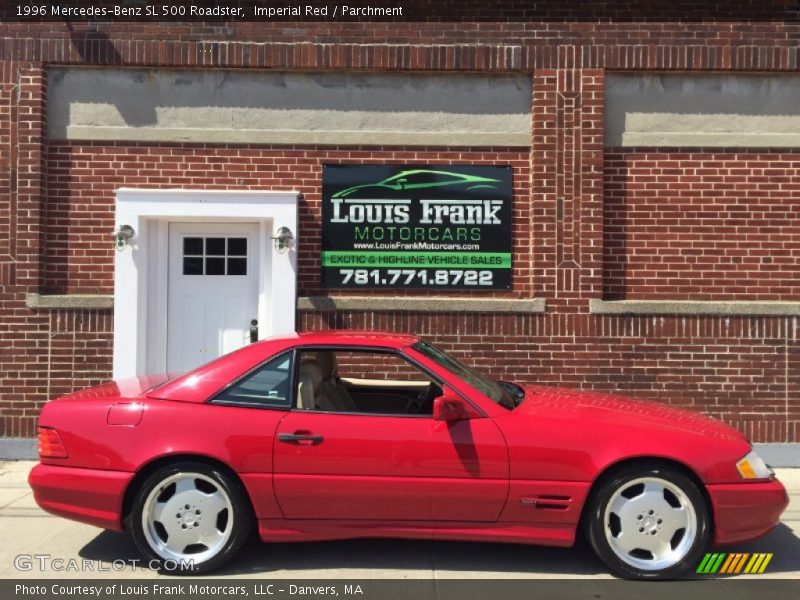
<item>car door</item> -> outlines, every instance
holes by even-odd
[[[355,414],[340,414],[294,410],[280,422],[274,444],[274,483],[278,502],[286,518],[299,519],[496,521],[503,507],[508,493],[508,459],[504,439],[491,419],[474,419],[450,423],[435,421],[430,417],[415,417]],[[304,436],[294,440],[288,436]]]
[[[507,499],[509,466],[505,440],[497,427],[488,417],[452,422],[435,421],[431,415],[397,415],[299,410],[294,408],[279,424],[274,444],[274,482],[277,499],[285,518],[292,519],[397,520],[426,521],[496,521]]]

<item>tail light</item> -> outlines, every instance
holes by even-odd
[[[67,454],[59,435],[55,429],[47,427],[38,427],[38,450],[40,458],[67,458]]]

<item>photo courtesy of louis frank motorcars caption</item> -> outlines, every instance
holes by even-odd
[[[254,529],[265,543],[367,537],[427,538],[570,546],[583,535],[612,573],[629,578],[674,578],[695,567],[708,547],[751,540],[772,530],[788,503],[787,492],[742,433],[716,420],[661,404],[601,393],[542,387],[487,377],[418,336],[368,331],[329,331],[285,335],[250,344],[179,376],[138,377],[80,391],[45,404],[38,427],[40,461],[29,477],[37,503],[49,512],[111,530],[130,532],[142,554],[154,561],[176,561],[188,573],[209,572],[231,559]]]

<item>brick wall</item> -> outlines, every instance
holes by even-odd
[[[39,245],[38,213],[41,179],[41,105],[43,86],[41,69],[11,61],[1,61],[0,66],[0,229],[0,406],[2,431],[9,435],[32,435],[36,414],[47,397],[46,380],[40,367],[44,360],[42,352],[45,347],[47,315],[32,315],[22,308],[26,286],[32,282],[38,285]]]
[[[496,292],[497,295],[523,297],[531,295],[532,257],[528,249],[530,213],[529,196],[529,151],[500,148],[448,150],[427,149],[305,148],[292,149],[248,146],[234,147],[194,144],[52,143],[47,150],[47,178],[46,239],[44,289],[51,293],[113,293],[113,246],[109,232],[114,228],[114,191],[120,187],[220,189],[296,190],[301,191],[299,253],[299,294],[304,295],[320,293],[320,273],[321,170],[323,164],[345,163],[417,163],[511,165],[513,169],[514,193],[519,200],[513,207],[514,255],[513,292]]]
[[[608,150],[605,159],[604,246],[604,294],[607,299],[793,300],[800,298],[800,152],[718,151],[661,151],[655,149]]]
[[[111,293],[113,252],[108,235],[113,223],[113,193],[119,186],[265,189],[296,188],[301,190],[300,294],[319,294],[319,216],[321,164],[328,162],[457,162],[461,164],[514,164],[515,189],[515,290],[497,295],[546,297],[551,308],[547,315],[527,316],[370,313],[301,314],[301,329],[326,327],[373,328],[423,333],[463,359],[501,378],[639,395],[706,412],[742,428],[756,440],[797,440],[797,383],[786,369],[798,357],[795,319],[736,318],[659,318],[603,317],[587,314],[586,299],[602,293],[601,265],[613,255],[614,207],[619,205],[618,172],[608,166],[620,163],[620,153],[607,154],[604,167],[598,107],[602,106],[602,74],[544,71],[535,75],[534,142],[537,155],[509,149],[435,150],[239,147],[113,143],[51,143],[45,153],[47,197],[45,223],[44,289],[53,292]],[[14,405],[29,416],[44,399],[103,379],[110,371],[111,338],[109,313],[86,313],[80,327],[50,330],[39,343],[49,357],[35,363],[44,388],[13,388],[7,396],[27,400]],[[587,244],[586,238],[601,239],[604,224],[612,237],[604,254],[600,243]],[[15,430],[6,425],[7,431],[30,432],[33,423],[28,417]],[[77,370],[75,381],[68,378],[70,359]],[[748,299],[749,291],[741,286],[734,297]],[[43,328],[54,327],[53,315]]]
[[[588,310],[587,298],[599,296],[602,280],[603,141],[604,71],[589,69],[549,69],[534,72],[532,121],[533,145],[532,168],[532,192],[533,220],[531,226],[534,255],[534,282],[536,295],[546,297],[553,310],[569,312]]]
[[[402,381],[408,382],[423,381],[428,381],[427,375],[416,367],[396,355],[376,352],[358,352],[336,351],[337,375],[342,378],[349,378]],[[300,352],[300,362],[316,359],[318,353],[313,351]]]
[[[243,22],[175,24],[117,23],[4,23],[0,35],[0,60],[23,60],[49,63],[141,66],[332,69],[501,71],[558,68],[603,68],[619,70],[713,70],[796,71],[800,65],[800,23],[795,19],[782,23],[780,19],[751,21],[736,17],[735,9],[726,10],[728,18],[720,24],[708,19],[692,21],[693,9],[686,8],[679,21],[649,22],[625,17],[616,23],[565,17],[541,22],[506,21],[377,23],[323,23]],[[694,3],[695,10],[702,12],[705,3]],[[746,2],[753,8],[763,3]]]
[[[16,249],[16,211],[11,195],[16,193],[17,145],[16,117],[17,105],[15,97],[17,69],[13,62],[3,61],[0,65],[0,286],[7,286],[14,280],[12,256]]]
[[[299,327],[378,328],[422,333],[469,363],[508,379],[634,394],[704,411],[743,429],[757,441],[800,441],[800,348],[797,318],[600,316],[588,313],[590,298],[798,299],[796,152],[667,152],[656,149],[602,150],[604,70],[795,72],[800,68],[800,24],[753,21],[717,23],[684,7],[679,14],[699,22],[592,22],[582,18],[537,22],[293,24],[282,23],[114,24],[2,24],[0,40],[0,435],[33,435],[37,411],[47,399],[106,379],[111,371],[112,311],[33,311],[25,307],[26,292],[111,293],[113,193],[118,186],[220,189],[297,189],[301,190],[300,294],[321,294],[318,283],[320,167],[325,162],[419,162],[514,165],[514,289],[494,296],[547,299],[546,315],[455,314],[374,312],[300,313]],[[296,69],[526,71],[534,73],[533,149],[483,148],[456,149],[231,147],[226,145],[45,143],[43,132],[49,64]],[[691,208],[716,227],[712,240],[707,227],[684,214]],[[679,215],[662,213],[665,197],[670,207],[686,207]],[[703,257],[702,277],[691,264]],[[747,3],[765,11],[768,3]]]
[[[514,381],[588,389],[644,397],[709,414],[738,428],[757,441],[800,441],[800,409],[797,369],[800,365],[797,320],[790,318],[740,318],[624,317],[577,314],[518,315],[410,314],[406,313],[340,312],[301,315],[300,328],[306,330],[325,328],[377,329],[421,334],[463,361],[496,377]]]

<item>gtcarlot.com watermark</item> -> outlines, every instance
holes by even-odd
[[[190,559],[178,561],[174,560],[148,560],[132,559],[108,561],[103,561],[81,558],[83,559],[53,557],[49,554],[19,554],[14,557],[14,569],[23,572],[78,572],[82,573],[103,572],[115,572],[135,570],[174,571],[191,571],[194,567],[194,560]]]

